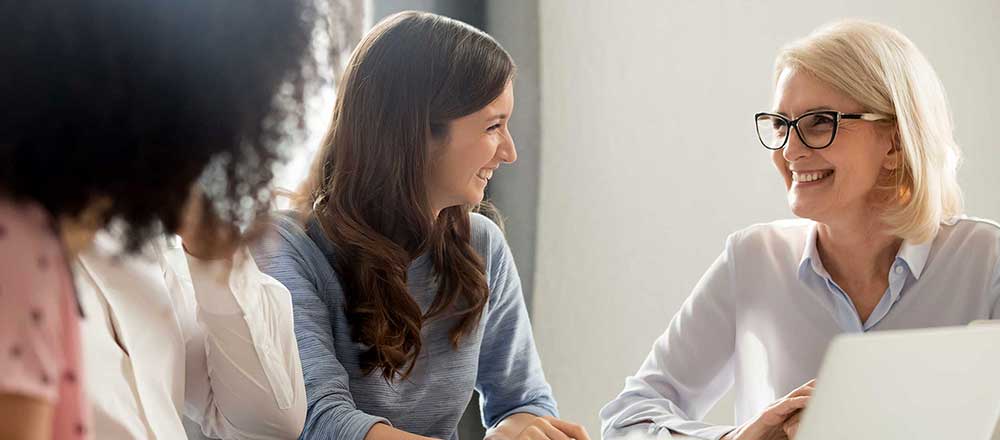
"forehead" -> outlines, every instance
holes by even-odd
[[[508,82],[501,94],[491,102],[481,109],[474,113],[486,117],[492,117],[498,114],[509,114],[513,106],[513,87],[511,82]]]
[[[773,111],[793,117],[809,111],[823,109],[850,112],[860,111],[860,104],[808,72],[787,66],[781,73],[776,84],[773,107]]]

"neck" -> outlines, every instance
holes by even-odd
[[[819,223],[817,229],[817,249],[826,269],[835,280],[847,280],[864,283],[871,282],[880,282],[885,281],[903,240],[886,232],[888,228],[882,223],[878,216],[871,215],[871,211],[866,211],[853,219],[832,223]]]
[[[426,199],[430,208],[430,219],[432,224],[436,222],[442,212],[446,209],[453,205],[449,205],[446,203],[441,203],[440,201],[436,201],[429,193]]]
[[[62,242],[67,254],[67,258],[71,259],[74,258],[88,246],[89,246],[97,232],[96,228],[83,226],[79,222],[72,219],[62,218],[59,222]]]
[[[78,216],[63,216],[58,219],[63,244],[68,254],[66,258],[73,258],[89,246],[98,232],[104,225],[105,221],[103,217],[111,205],[111,200],[106,197],[96,197]]]

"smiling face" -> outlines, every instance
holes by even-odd
[[[841,120],[834,143],[824,149],[816,150],[806,147],[793,130],[785,147],[772,153],[773,162],[786,183],[788,202],[793,213],[797,216],[828,224],[851,218],[868,218],[876,200],[874,189],[880,176],[894,168],[898,162],[898,152],[892,148],[892,133],[880,124],[858,120]],[[804,113],[816,110],[832,110],[848,113],[858,113],[866,111],[858,103],[811,75],[792,68],[786,68],[779,77],[774,98],[775,106],[774,111],[792,119]]]
[[[435,215],[442,210],[452,206],[477,204],[483,200],[486,186],[501,163],[513,163],[517,156],[515,146],[508,128],[508,121],[513,109],[513,85],[509,81],[504,90],[494,101],[477,111],[449,122],[447,137],[432,148],[433,161],[426,178],[428,198]]]

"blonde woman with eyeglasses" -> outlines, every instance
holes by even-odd
[[[873,22],[847,21],[830,24],[780,50],[775,66],[775,92],[772,108],[754,115],[760,143],[766,148],[786,188],[789,206],[798,219],[755,225],[730,235],[723,253],[708,270],[635,375],[627,378],[624,390],[601,410],[603,438],[615,438],[638,428],[650,433],[669,431],[710,439],[754,440],[794,438],[802,409],[808,406],[821,359],[828,344],[837,334],[966,324],[974,320],[1000,318],[1000,229],[995,222],[965,217],[956,173],[960,158],[942,85],[923,54],[901,32]],[[734,389],[736,426],[717,426],[699,421],[728,390]]]

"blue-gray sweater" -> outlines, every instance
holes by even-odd
[[[448,333],[456,321],[450,318],[425,322],[422,332],[423,348],[409,379],[388,384],[377,371],[365,376],[358,360],[365,347],[351,339],[351,329],[345,316],[345,295],[337,274],[331,266],[334,251],[315,219],[304,226],[289,215],[278,214],[272,222],[272,231],[254,247],[253,254],[261,270],[284,284],[292,294],[296,337],[301,357],[308,402],[308,413],[301,439],[362,440],[373,424],[383,421],[410,433],[444,439],[457,439],[456,426],[475,388],[482,396],[482,417],[485,426],[493,426],[511,414],[523,412],[539,415],[557,415],[556,403],[545,379],[535,347],[518,276],[510,250],[500,229],[487,218],[477,214],[471,214],[472,244],[484,260],[490,298],[477,329],[462,341],[457,350],[452,347]],[[425,254],[413,261],[408,270],[408,290],[425,312],[437,294],[430,258]]]

